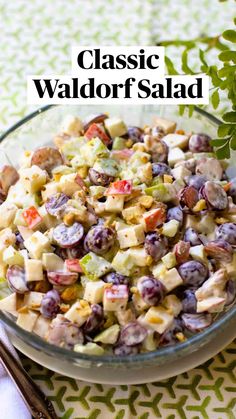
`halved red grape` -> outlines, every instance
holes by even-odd
[[[201,245],[201,241],[197,232],[192,228],[190,227],[186,229],[185,232],[183,240],[186,242],[189,242],[191,246]]]
[[[178,267],[178,271],[185,285],[192,286],[200,286],[206,279],[208,275],[208,271],[205,265],[198,261],[188,261],[182,264]]]
[[[233,251],[232,247],[229,243],[224,240],[220,239],[212,241],[211,241],[206,244],[204,249],[207,255],[212,258],[222,262],[229,263],[232,261],[233,255]]]
[[[166,174],[171,174],[171,170],[169,166],[165,163],[155,162],[157,163],[152,163],[152,172],[153,176],[158,176]]]
[[[141,128],[134,126],[129,126],[128,129],[128,138],[132,140],[134,142],[132,143],[141,142],[143,133],[143,130]]]
[[[77,281],[78,277],[78,273],[74,272],[65,271],[51,271],[47,272],[48,281],[52,284],[55,285],[64,285],[62,286],[71,285],[73,284]]]
[[[197,307],[197,301],[195,295],[195,291],[190,289],[187,289],[183,291],[182,296],[183,297],[182,302],[182,311],[186,313],[196,313]]]
[[[31,165],[35,165],[39,166],[42,170],[45,170],[50,174],[53,169],[54,168],[58,166],[63,164],[63,159],[58,149],[51,147],[41,147],[34,151],[32,156],[31,159]]]
[[[7,278],[8,284],[11,290],[19,294],[23,294],[28,291],[29,291],[29,288],[26,281],[25,271],[24,268],[17,265],[13,265],[8,268],[6,276]]]
[[[115,347],[114,348],[114,354],[117,356],[121,356],[134,355],[138,354],[139,350],[139,346],[128,346],[124,344],[120,344]]]
[[[93,185],[102,186],[107,186],[112,182],[115,180],[114,176],[109,175],[105,173],[98,172],[98,171],[92,168],[90,168],[89,171],[89,178],[91,182]]]
[[[177,344],[179,341],[176,335],[179,333],[183,333],[183,327],[181,319],[177,318],[175,318],[173,323],[171,327],[162,334],[159,341],[159,346],[168,346]]]
[[[208,135],[200,133],[201,134],[195,134],[190,137],[189,142],[189,150],[195,153],[206,152],[211,152],[213,149],[210,143],[211,138]]]
[[[149,255],[153,258],[153,260],[157,262],[158,261],[167,253],[168,249],[168,241],[166,237],[162,237],[156,232],[152,232],[147,234],[145,239],[144,246],[147,253]]]
[[[114,244],[115,240],[115,236],[114,232],[111,228],[103,226],[104,225],[98,225],[96,226],[91,228],[88,232],[85,238],[84,243],[85,249],[88,249],[88,251],[91,251],[99,255],[102,255],[111,249],[111,248]]]
[[[7,194],[10,187],[11,186],[15,184],[19,178],[19,175],[17,171],[14,167],[9,165],[6,165],[2,167],[0,171],[0,190],[3,195],[5,195]]]
[[[222,179],[223,174],[223,170],[219,160],[218,160],[214,158],[203,158],[197,162],[196,169],[196,175],[201,175],[205,176],[207,180],[212,181],[218,180],[216,181],[218,181]]]
[[[119,273],[115,272],[111,272],[102,277],[102,280],[107,283],[110,283],[114,285],[118,285],[123,284],[128,285],[130,281],[130,278]]]
[[[46,318],[54,318],[57,314],[59,312],[60,306],[59,308],[60,300],[60,296],[57,290],[53,289],[53,290],[48,291],[44,296],[41,303],[40,311],[42,315]]]
[[[229,243],[233,246],[235,246],[236,244],[236,224],[234,223],[226,223],[219,226],[216,232],[216,238],[218,239],[222,239],[228,242]]]
[[[103,324],[104,318],[103,308],[98,304],[92,304],[91,307],[92,312],[91,314],[88,318],[83,326],[83,330],[86,335],[95,331]]]
[[[62,347],[69,349],[73,349],[74,345],[79,344],[83,344],[84,340],[83,332],[79,328],[77,325],[65,319],[62,315],[58,315],[51,323],[49,330],[47,339],[49,343]]]
[[[212,315],[209,313],[194,314],[188,313],[184,313],[181,317],[181,318],[186,329],[190,330],[192,332],[198,332],[210,326],[212,322]]]
[[[48,198],[46,202],[45,207],[48,213],[53,216],[58,216],[63,213],[64,210],[69,199],[69,197],[63,193],[57,193]]]
[[[229,279],[226,285],[226,290],[227,296],[225,305],[227,306],[232,304],[236,299],[236,281],[232,279]]]
[[[205,184],[207,180],[205,176],[199,175],[192,175],[187,178],[187,184],[190,186],[192,186],[199,191],[201,187]]]
[[[165,289],[162,283],[158,280],[150,276],[143,276],[138,280],[137,287],[140,294],[145,303],[151,306],[155,306],[161,303],[164,297],[165,291]]]
[[[168,147],[163,141],[159,140],[158,139],[155,143],[155,144],[151,151],[150,151],[152,159],[152,162],[165,162],[167,161],[168,151]]]
[[[228,204],[228,198],[226,193],[222,187],[218,184],[212,181],[207,181],[203,187],[201,188],[200,193],[207,202],[213,209],[220,210],[224,210],[227,208]]]
[[[120,334],[120,342],[128,346],[134,346],[138,345],[143,342],[147,335],[147,330],[137,322],[131,322],[124,326]]]
[[[60,224],[54,228],[53,233],[53,238],[58,245],[63,248],[69,248],[74,247],[79,243],[82,238],[84,233],[84,229],[82,225],[80,223],[76,222],[71,226],[67,226],[63,223]]]
[[[178,206],[174,206],[176,207],[169,208],[167,212],[167,216],[166,221],[169,221],[173,219],[177,220],[180,224],[180,226],[182,225],[183,221],[183,213],[182,209]]]
[[[98,123],[99,124],[104,122],[108,117],[106,114],[100,114],[96,115],[90,115],[83,121],[84,131],[87,131],[88,127],[94,123]]]
[[[55,249],[55,253],[60,257],[65,260],[68,259],[79,259],[83,257],[87,252],[82,246],[80,246],[69,248],[64,248],[58,247]]]

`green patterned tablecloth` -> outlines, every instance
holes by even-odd
[[[222,4],[215,0],[152,0],[147,1],[137,0],[124,1],[116,0],[51,0],[0,0],[0,132],[5,129],[31,110],[26,104],[26,74],[49,73],[62,74],[70,71],[70,44],[92,45],[97,44],[143,45],[152,44],[161,39],[183,38],[188,39],[201,34],[217,34],[230,25],[234,4],[232,0]],[[161,382],[156,382],[148,385],[120,386],[96,385],[73,380],[53,373],[25,358],[23,360],[25,366],[35,381],[50,398],[53,402],[59,417],[66,419],[96,418],[125,419],[131,418],[148,419],[159,417],[165,419],[185,418],[190,419],[236,419],[236,341],[220,354],[203,365],[177,377]]]

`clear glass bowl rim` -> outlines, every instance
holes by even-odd
[[[204,345],[209,341],[211,337],[216,337],[218,333],[222,332],[222,328],[226,327],[236,316],[236,304],[220,318],[215,320],[207,329],[190,337],[185,341],[171,346],[163,347],[154,351],[132,355],[118,357],[114,355],[103,355],[101,356],[82,354],[50,344],[38,336],[21,328],[7,315],[0,311],[0,318],[6,326],[16,334],[16,336],[34,348],[51,356],[55,356],[66,361],[74,362],[85,361],[97,364],[124,364],[128,365],[147,362],[160,360],[164,358],[168,361],[174,358],[181,357],[181,355],[187,354],[189,350],[193,351]],[[0,142],[20,127],[41,113],[57,106],[58,105],[47,105],[36,110],[20,120],[3,133],[0,137]],[[206,111],[195,106],[193,111],[207,119],[216,126],[221,124],[221,121]]]

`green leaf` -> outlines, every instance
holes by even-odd
[[[236,63],[236,51],[224,51],[220,53],[218,58],[222,61],[234,61],[232,62]]]
[[[208,68],[208,65],[205,59],[205,55],[203,50],[201,48],[199,51],[199,57],[203,65],[201,66],[201,70],[204,72],[206,72]]]
[[[188,54],[189,50],[188,48],[184,50],[182,54],[182,71],[186,74],[194,74],[194,73],[190,68],[188,65]]]
[[[221,147],[216,150],[215,151],[217,158],[221,160],[222,159],[228,159],[230,156],[229,142],[227,140],[227,143]]]
[[[228,135],[229,132],[231,128],[231,124],[221,124],[218,129],[218,136],[221,137],[226,137],[224,136]]]
[[[218,75],[218,71],[216,66],[211,66],[208,68],[207,75],[209,75],[211,77],[213,85],[216,87],[219,87],[221,85],[222,81],[219,77]]]
[[[218,90],[215,90],[211,97],[211,101],[214,109],[216,109],[219,105],[220,99]]]
[[[225,39],[231,42],[236,43],[236,31],[231,29],[224,31],[222,35],[224,39]]]
[[[191,118],[193,114],[194,110],[194,105],[189,105],[188,108],[188,117]]]
[[[236,135],[232,136],[232,137],[230,141],[230,147],[232,150],[236,150]]]
[[[166,56],[165,57],[165,64],[167,68],[169,76],[170,75],[178,75],[178,73],[174,66],[173,62]]]
[[[211,139],[210,141],[210,145],[212,145],[214,147],[220,147],[224,145],[227,141],[227,139]]]
[[[179,113],[181,117],[184,113],[186,106],[187,105],[179,105]]]
[[[226,113],[222,116],[222,117],[225,122],[231,122],[236,123],[236,112],[228,112]]]
[[[232,73],[233,74],[235,74],[236,70],[236,65],[228,66],[230,65],[226,66],[225,64],[225,66],[221,68],[218,72],[218,75],[221,77],[226,77]]]

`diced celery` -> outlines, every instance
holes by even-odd
[[[89,166],[93,166],[97,158],[102,157],[108,157],[109,155],[109,151],[103,142],[98,138],[93,138],[88,142],[81,147],[80,152],[81,155],[85,160]]]
[[[97,159],[93,167],[93,169],[99,172],[100,173],[105,173],[108,175],[113,176],[117,176],[119,172],[119,168],[117,163],[115,160],[108,158],[99,158],[101,159]]]
[[[61,149],[62,153],[66,156],[66,158],[70,160],[75,156],[80,154],[81,147],[88,141],[83,137],[79,137],[77,138],[72,138],[72,139],[67,141],[62,145]]]
[[[112,149],[115,150],[121,150],[125,148],[126,147],[125,142],[126,144],[126,139],[120,137],[116,137],[113,141]]]
[[[85,275],[91,280],[96,280],[105,274],[112,269],[112,268],[111,264],[101,257],[92,252],[91,252],[87,254],[81,259],[80,260],[80,265]]]
[[[164,183],[163,184],[159,184],[149,187],[145,189],[145,193],[148,195],[150,195],[157,199],[159,201],[164,202],[168,202],[175,198],[176,197],[176,193],[175,189],[172,184]]]

